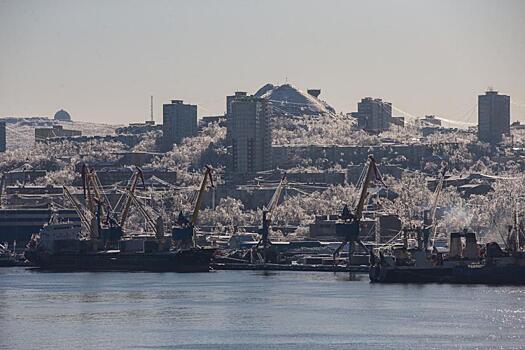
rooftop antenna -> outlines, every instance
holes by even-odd
[[[151,122],[155,121],[154,120],[153,111],[153,95],[151,95],[150,98],[150,114]]]

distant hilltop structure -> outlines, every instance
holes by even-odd
[[[69,113],[66,111],[62,109],[60,109],[60,110],[56,112],[53,119],[59,121],[71,121],[71,117]]]
[[[358,104],[358,111],[351,113],[351,116],[357,119],[358,127],[369,133],[376,134],[389,130],[390,126],[393,125],[404,127],[404,117],[394,117],[392,114],[392,103],[384,101],[380,98],[364,97]]]
[[[53,125],[52,128],[35,128],[35,141],[40,142],[44,142],[49,139],[67,137],[82,136],[82,132],[79,130],[73,130],[63,129],[63,125]]]
[[[272,107],[272,113],[275,114],[291,115],[295,116],[306,115],[318,115],[335,113],[335,109],[326,103],[318,98],[321,93],[321,89],[309,89],[306,93],[289,84],[284,84],[279,86],[275,86],[272,84],[266,84],[257,91],[254,95],[254,97],[263,98],[267,99],[270,103]]]

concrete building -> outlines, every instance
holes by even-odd
[[[440,119],[439,119],[434,115],[427,115],[422,118],[421,120],[421,124],[423,127],[428,126],[438,126],[438,127],[442,126],[442,123]]]
[[[224,115],[217,115],[213,116],[204,116],[202,117],[200,125],[203,127],[205,127],[215,123],[219,125],[220,126],[226,126],[226,119]]]
[[[0,121],[0,152],[5,152],[7,147],[6,146],[6,123],[2,121],[1,123]]]
[[[156,125],[154,121],[147,121],[144,123],[130,123],[128,126],[124,127],[120,127],[114,130],[118,134],[143,134],[154,131],[162,130],[162,125]]]
[[[256,172],[266,170],[271,168],[272,162],[271,132],[269,123],[270,119],[270,109],[267,99],[259,98],[252,96],[238,96],[231,100],[229,105],[230,111],[227,118],[228,136],[228,141],[231,148],[231,155],[228,170],[228,174],[231,180],[242,181],[254,176]]]
[[[376,99],[369,97],[365,97],[358,104],[358,111],[352,114],[358,121],[358,127],[370,133],[379,133],[388,130],[392,121],[392,104],[388,102],[385,102],[380,99]]]
[[[51,138],[64,137],[81,136],[82,132],[78,130],[71,130],[65,129],[60,125],[55,125],[51,128],[35,128],[35,139],[37,142],[41,142]]]
[[[478,96],[478,137],[479,141],[486,142],[492,144],[496,144],[502,141],[502,135],[510,135],[510,97],[506,95],[499,95],[497,91],[488,91],[483,95]]]
[[[184,138],[194,136],[197,132],[197,105],[184,104],[182,100],[172,100],[170,104],[163,104],[163,142],[162,147],[163,151],[168,151],[172,149],[173,145],[181,143]]]

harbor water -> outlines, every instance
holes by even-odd
[[[429,349],[523,349],[525,345],[525,287],[505,287],[445,285],[392,285],[370,284],[365,274],[351,281],[347,274],[299,272],[222,271],[190,274],[162,273],[49,273],[20,268],[0,268],[0,349],[102,349],[106,348],[147,349]]]

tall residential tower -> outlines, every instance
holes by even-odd
[[[163,104],[163,136],[162,147],[163,151],[168,151],[172,149],[173,145],[181,143],[184,138],[194,136],[197,132],[197,105],[184,104],[182,100],[172,100],[170,104]]]
[[[496,144],[502,141],[502,135],[510,135],[510,96],[504,95],[499,95],[497,91],[488,90],[484,95],[478,96],[478,137],[479,141],[486,142],[492,144]]]
[[[227,118],[228,138],[231,148],[231,154],[228,172],[232,181],[243,181],[253,177],[257,171],[267,170],[271,168],[271,132],[269,123],[270,121],[270,107],[267,99],[250,96],[239,95],[229,102],[229,109]]]

